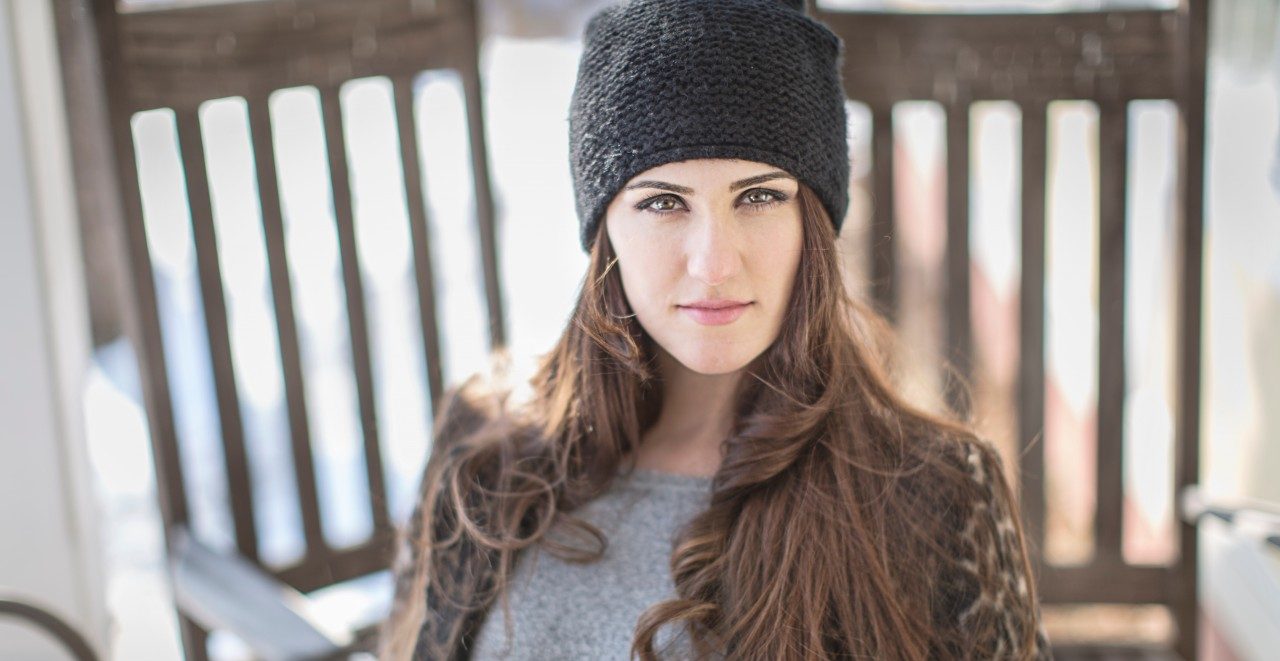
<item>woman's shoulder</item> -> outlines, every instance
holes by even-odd
[[[952,557],[943,566],[948,568],[939,578],[939,624],[957,628],[981,658],[1051,658],[1047,638],[1042,625],[1035,581],[1028,558],[1028,546],[1022,531],[1020,507],[1010,483],[1001,453],[990,441],[979,437],[950,439],[941,447],[941,455],[962,480],[950,494],[953,501],[944,507],[949,513],[945,548]]]
[[[950,542],[948,552],[952,556],[968,551],[981,542],[976,537],[989,523],[1002,532],[1007,532],[1012,518],[1018,514],[1000,452],[990,441],[976,436],[949,435],[930,439],[918,467],[901,487],[911,495],[912,506],[920,511],[922,516],[937,516],[935,533],[938,541]],[[956,542],[968,542],[957,547]]]
[[[1000,452],[991,441],[981,436],[951,432],[940,432],[924,437],[919,441],[926,446],[925,454],[937,458],[949,469],[965,475],[976,482],[984,482],[989,478],[988,466],[992,460],[1000,461]]]
[[[953,514],[963,505],[983,505],[1000,495],[1001,487],[1007,487],[1009,483],[1002,455],[992,442],[981,437],[955,434],[937,434],[917,442],[922,446],[916,468],[910,471],[904,485],[908,489],[930,495],[929,506],[944,505]]]
[[[898,486],[906,495],[911,507],[952,519],[961,514],[962,506],[976,502],[979,497],[989,493],[987,488],[993,475],[991,457],[998,458],[998,453],[988,442],[979,438],[949,433],[936,433],[917,437],[913,442],[914,449],[909,460],[904,463]]]

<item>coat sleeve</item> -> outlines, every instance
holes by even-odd
[[[1025,542],[1016,525],[1020,512],[1006,477],[1000,454],[984,440],[966,442],[964,461],[966,472],[978,497],[958,511],[963,512],[959,525],[957,576],[952,577],[948,584],[962,586],[948,611],[967,651],[964,658],[987,659],[1029,659],[1051,661],[1053,657],[1040,614],[1040,608],[1029,566]]]

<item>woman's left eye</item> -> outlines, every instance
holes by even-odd
[[[785,201],[789,198],[781,192],[768,189],[754,189],[744,194],[742,199],[752,206],[759,208],[764,208],[773,206]]]

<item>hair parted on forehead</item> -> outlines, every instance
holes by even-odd
[[[946,567],[957,567],[962,504],[977,502],[985,493],[967,472],[973,433],[958,421],[928,414],[901,399],[891,375],[889,327],[870,307],[848,296],[842,281],[833,225],[817,195],[802,182],[799,191],[804,248],[782,329],[776,341],[746,368],[709,506],[680,529],[669,561],[677,598],[651,606],[637,621],[631,653],[644,661],[656,659],[655,634],[666,623],[684,623],[698,652],[748,660],[847,658],[853,656],[881,659],[967,658],[980,640],[950,625],[961,594],[973,586],[943,582]],[[606,490],[661,408],[662,382],[653,365],[653,345],[628,306],[610,244],[600,226],[571,319],[531,380],[532,398],[515,407],[495,395],[479,398],[468,388],[454,390],[440,417],[432,456],[400,558],[395,607],[381,638],[381,659],[463,659],[483,615],[498,600],[507,613],[506,589],[518,554],[535,544],[564,559],[591,562],[605,551],[605,534],[573,512]],[[1031,633],[1019,631],[1019,649],[1034,649]]]

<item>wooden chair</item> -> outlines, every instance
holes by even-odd
[[[452,69],[459,74],[465,98],[477,227],[491,347],[505,343],[479,77],[476,3],[465,0],[270,0],[236,3],[144,5],[123,11],[113,0],[94,0],[92,28],[100,50],[113,154],[104,164],[115,167],[127,278],[125,326],[137,351],[183,643],[188,659],[205,659],[207,632],[218,629],[236,633],[259,657],[277,659],[338,657],[368,644],[374,626],[342,636],[323,631],[307,613],[305,593],[388,568],[394,535],[382,465],[368,318],[356,234],[339,90],[345,81],[384,75],[392,84],[428,388],[433,403],[444,391],[436,292],[413,109],[414,76],[427,69]],[[323,536],[297,322],[290,282],[268,101],[272,91],[314,85],[320,99],[342,273],[362,447],[371,502],[372,535],[355,545],[336,549]],[[232,356],[224,290],[198,111],[203,101],[242,96],[247,107],[287,412],[289,440],[305,545],[301,560],[287,567],[269,568],[261,561],[254,507],[255,496]],[[191,530],[191,496],[184,481],[174,414],[175,399],[186,395],[170,387],[130,122],[137,112],[165,108],[173,110],[182,164],[214,387],[235,554],[215,551]]]
[[[387,567],[392,537],[380,456],[368,328],[337,89],[347,80],[386,75],[393,83],[429,391],[434,401],[443,391],[435,286],[412,114],[412,76],[427,68],[453,68],[461,75],[467,104],[479,240],[492,346],[504,344],[503,320],[480,100],[475,3],[464,0],[273,0],[121,11],[113,0],[93,0],[93,29],[104,77],[111,139],[109,156],[128,271],[126,327],[138,354],[184,645],[190,659],[205,659],[205,635],[214,628],[234,631],[262,657],[291,658],[342,655],[368,638],[335,638],[318,630],[300,605],[305,593]],[[1101,298],[1122,301],[1125,290],[1126,103],[1136,99],[1169,99],[1178,108],[1179,316],[1175,487],[1181,489],[1197,482],[1198,454],[1206,1],[1186,0],[1176,9],[1046,14],[900,14],[809,10],[846,40],[845,89],[872,112],[875,200],[871,273],[876,300],[893,317],[901,289],[895,259],[892,107],[903,100],[933,100],[945,108],[947,153],[946,352],[963,371],[971,367],[969,251],[969,104],[979,100],[1015,101],[1022,113],[1022,255],[1018,408],[1022,502],[1032,543],[1039,549],[1044,542],[1043,445],[1032,442],[1044,427],[1044,297],[1047,104],[1058,99],[1086,99],[1097,103],[1101,122]],[[323,539],[295,315],[290,287],[267,97],[275,90],[306,85],[319,90],[338,233],[374,533],[355,547],[334,549]],[[288,414],[290,440],[306,544],[304,558],[292,567],[270,569],[260,561],[249,469],[197,110],[205,100],[242,96],[248,108]],[[192,534],[189,498],[180,466],[172,391],[168,379],[130,125],[133,114],[160,107],[174,112],[189,203],[237,553],[214,552]],[[1178,655],[1194,659],[1196,646],[1195,528],[1181,524],[1178,561],[1169,567],[1128,567],[1120,554],[1122,398],[1125,383],[1123,306],[1100,306],[1097,554],[1092,564],[1078,567],[1036,565],[1045,603],[1161,603],[1176,615]],[[1123,659],[1137,652],[1111,649]]]
[[[1122,450],[1125,356],[1127,104],[1142,99],[1171,100],[1177,109],[1177,176],[1178,290],[1175,488],[1180,493],[1198,480],[1206,34],[1208,2],[1184,0],[1175,9],[1029,14],[920,14],[817,11],[815,15],[842,37],[846,45],[843,75],[848,95],[869,107],[873,127],[871,279],[874,297],[891,318],[898,309],[900,277],[895,261],[895,228],[893,107],[902,101],[934,101],[944,108],[946,127],[945,353],[963,372],[971,368],[973,333],[970,321],[970,105],[981,100],[1014,101],[1022,112],[1020,361],[1016,391],[1022,503],[1030,543],[1039,550],[1045,541],[1044,444],[1034,442],[1045,426],[1045,316],[1046,108],[1055,100],[1090,100],[1097,105],[1100,120],[1099,343],[1098,367],[1096,552],[1090,565],[1048,566],[1036,558],[1043,603],[1166,604],[1173,613],[1177,630],[1176,653],[1186,659],[1196,658],[1196,538],[1194,526],[1179,519],[1177,561],[1168,566],[1130,566],[1121,555]],[[1054,650],[1059,658],[1138,658],[1141,650]]]

